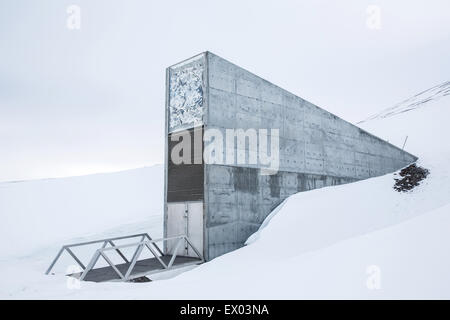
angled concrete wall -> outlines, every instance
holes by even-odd
[[[262,222],[275,206],[294,193],[332,185],[347,183],[392,172],[416,160],[416,157],[378,138],[301,98],[296,96],[253,74],[209,52],[206,54],[208,107],[204,121],[206,129],[216,128],[223,131],[228,128],[245,129],[265,129],[278,128],[280,136],[280,167],[277,175],[261,175],[259,165],[205,165],[205,189],[206,257],[210,259],[240,247],[251,234],[257,230]]]
[[[261,175],[264,168],[257,164],[202,164],[204,187],[202,198],[204,208],[203,235],[203,254],[208,260],[242,246],[248,237],[257,230],[262,222],[275,207],[292,194],[326,186],[347,183],[392,172],[416,160],[416,157],[378,138],[297,96],[207,51],[167,69],[166,130],[168,137],[178,130],[202,126],[204,130],[217,129],[224,133],[226,129],[279,129],[279,171],[273,175]],[[183,180],[189,174],[177,173],[169,164],[168,147],[166,142],[166,165],[165,204],[173,201],[166,196],[172,187],[170,177],[184,188],[192,182]],[[247,146],[234,145],[235,155],[238,148],[244,148],[247,153],[256,152]],[[168,217],[166,204],[165,209],[165,235],[167,235],[167,223]]]

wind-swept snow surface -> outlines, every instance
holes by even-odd
[[[412,97],[405,100],[390,108],[388,108],[372,116],[367,119],[360,122],[357,124],[361,124],[371,120],[380,119],[386,118],[415,109],[419,108],[424,107],[425,104],[429,105],[428,102],[435,102],[442,98],[450,95],[450,80],[426,90]]]
[[[68,299],[95,298],[173,299],[178,298],[269,299],[288,298],[450,298],[450,197],[450,148],[447,140],[450,135],[450,107],[449,96],[436,100],[432,99],[411,110],[364,122],[363,128],[401,147],[408,135],[405,149],[419,157],[418,164],[430,170],[429,176],[410,192],[400,193],[394,190],[394,175],[390,174],[350,184],[325,188],[297,194],[289,197],[258,233],[251,237],[247,246],[170,279],[138,284],[118,283],[81,283],[81,287],[70,285],[67,278],[60,272],[53,276],[44,276],[43,272],[55,254],[56,246],[43,247],[41,252],[27,257],[2,261],[2,271],[17,276],[0,280],[0,296],[6,298],[57,298]],[[138,225],[130,225],[120,231],[134,231]]]
[[[0,212],[1,216],[0,231],[0,259],[10,256],[21,256],[56,243],[62,244],[77,237],[95,236],[101,231],[134,222],[145,220],[155,214],[159,215],[163,207],[163,168],[161,164],[153,167],[125,171],[123,172],[54,179],[0,183]]]

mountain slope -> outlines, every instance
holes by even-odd
[[[435,102],[442,98],[450,95],[450,80],[426,90],[418,94],[399,103],[392,107],[386,109],[362,121],[357,123],[360,124],[370,121],[370,120],[381,119],[389,117],[412,110],[422,107],[430,102]]]

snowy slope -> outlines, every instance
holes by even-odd
[[[102,298],[162,299],[169,298],[221,298],[225,299],[294,298],[450,298],[450,186],[450,147],[446,141],[450,134],[450,129],[447,123],[450,118],[450,98],[445,96],[438,99],[432,99],[411,110],[363,122],[363,128],[401,147],[407,134],[408,138],[405,149],[419,157],[419,164],[430,169],[430,175],[420,186],[407,193],[399,193],[393,190],[393,174],[345,185],[320,189],[291,196],[266,222],[264,227],[248,241],[249,245],[170,279],[141,284],[111,283],[98,284],[83,282],[79,290],[66,285],[68,280],[60,271],[55,276],[44,276],[43,273],[58,246],[48,246],[32,255],[2,261],[0,272],[9,272],[20,276],[0,280],[0,298],[59,298],[63,299]],[[132,232],[143,225],[131,224],[121,228],[120,232]],[[377,272],[379,284],[376,288],[367,285],[373,278],[373,269]]]
[[[74,299],[88,298],[125,299],[308,299],[320,298],[341,299],[353,298],[360,299],[441,299],[450,297],[450,279],[448,272],[450,265],[449,248],[450,206],[448,205],[400,224],[303,254],[274,259],[271,255],[272,247],[264,249],[252,245],[221,257],[170,280],[157,281],[147,284],[123,284],[117,283],[101,284],[83,283],[81,289],[67,289],[62,286],[66,280],[62,278],[47,279],[42,275],[36,274],[32,281],[36,281],[35,288],[52,288],[36,294],[29,289],[16,293],[17,297],[32,297]],[[375,266],[379,271],[379,289],[371,289],[366,285],[370,278],[370,270]]]
[[[0,232],[0,257],[19,256],[30,253],[37,249],[56,243],[61,244],[76,237],[96,236],[100,231],[126,224],[145,220],[157,214],[159,219],[163,204],[163,165],[114,173],[55,179],[0,183],[0,213],[1,217]]]
[[[401,102],[390,108],[388,108],[358,123],[361,124],[373,120],[386,118],[415,109],[429,106],[428,102],[435,102],[442,98],[450,95],[450,80],[426,90],[416,95]]]

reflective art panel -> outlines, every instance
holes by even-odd
[[[172,68],[170,72],[169,121],[169,132],[173,132],[174,130],[190,128],[202,124],[203,120],[203,94],[204,90],[203,85],[203,79],[204,63],[202,57],[194,60],[181,66],[176,66]]]

